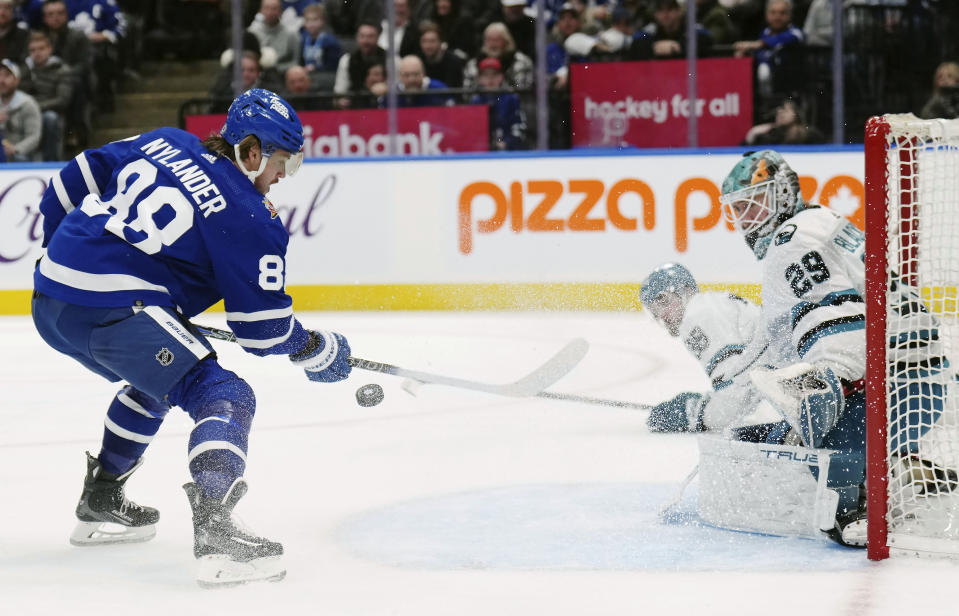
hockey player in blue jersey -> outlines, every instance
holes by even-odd
[[[863,484],[865,469],[865,312],[864,233],[831,209],[806,203],[800,192],[798,176],[776,151],[748,152],[723,181],[721,201],[726,215],[737,226],[762,267],[762,314],[771,342],[783,344],[784,363],[768,369],[758,368],[749,373],[752,381],[785,418],[780,431],[773,431],[771,442],[834,450],[826,485],[839,496],[835,525],[829,536],[846,545],[865,546],[866,526]],[[928,344],[914,346],[916,365],[949,366],[938,335],[922,336],[920,330],[929,331],[929,316],[918,295],[901,288],[902,301],[913,307],[903,313],[905,326],[917,331],[903,332],[905,340],[929,340]],[[915,452],[892,444],[893,465],[905,481],[917,482],[921,491],[952,490],[956,485],[956,472],[917,458]],[[933,405],[926,409],[901,409],[904,421],[930,426],[942,410]]]
[[[126,499],[124,487],[171,407],[180,406],[196,423],[189,437],[188,464],[193,481],[184,486],[193,511],[195,555],[200,561],[198,581],[205,586],[284,577],[281,544],[243,530],[232,522],[231,511],[248,489],[243,477],[255,404],[254,392],[242,378],[220,366],[210,345],[187,320],[223,299],[227,321],[245,351],[259,355],[286,354],[312,381],[333,382],[349,376],[349,344],[341,334],[306,330],[293,315],[292,300],[284,291],[288,235],[266,195],[271,185],[296,172],[302,160],[303,128],[291,105],[270,91],[253,89],[239,96],[232,104],[221,132],[202,141],[182,130],[163,128],[81,153],[54,176],[41,201],[45,253],[36,268],[32,318],[46,343],[111,381],[126,381],[107,409],[102,447],[97,457],[87,454],[87,472],[77,509],[78,525],[70,540],[77,545],[140,541],[154,537],[159,512]]]

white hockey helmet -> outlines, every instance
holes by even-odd
[[[639,295],[641,302],[654,318],[658,322],[674,336],[678,335],[680,325],[684,316],[685,307],[690,297],[698,292],[698,285],[689,270],[679,263],[668,262],[659,266],[651,272],[641,284]]]

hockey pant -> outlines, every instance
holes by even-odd
[[[221,498],[236,478],[242,475],[245,468],[248,436],[255,409],[255,398],[249,385],[235,374],[220,367],[210,344],[171,308],[158,306],[111,308],[79,306],[35,293],[32,304],[33,319],[40,335],[53,348],[73,358],[92,371],[111,381],[126,380],[129,384],[118,393],[108,409],[100,458],[105,470],[119,475],[133,467],[157,432],[170,405],[181,406],[196,423],[190,437],[188,455],[191,474],[207,498]]]

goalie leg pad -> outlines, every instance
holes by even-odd
[[[828,450],[735,441],[707,435],[698,438],[700,457],[700,476],[697,512],[704,521],[717,527],[790,536],[822,538],[822,529],[833,529],[839,498],[835,491],[827,487],[832,452]]]

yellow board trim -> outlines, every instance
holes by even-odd
[[[291,286],[287,288],[297,310],[342,311],[392,310],[407,311],[532,311],[545,310],[568,311],[636,311],[640,309],[637,293],[640,287],[638,283],[486,283],[482,284],[393,284],[371,285],[323,285]],[[0,290],[0,314],[30,314],[30,291]],[[734,293],[759,302],[759,285],[747,284],[702,284],[702,290],[720,290]],[[221,302],[210,310],[223,311]]]
[[[26,290],[0,290],[0,315],[30,314],[30,309],[32,291]]]
[[[924,287],[922,290],[922,296],[926,303],[929,310],[934,313],[940,315],[956,315],[959,304],[959,292],[955,286],[937,286],[935,287]]]

